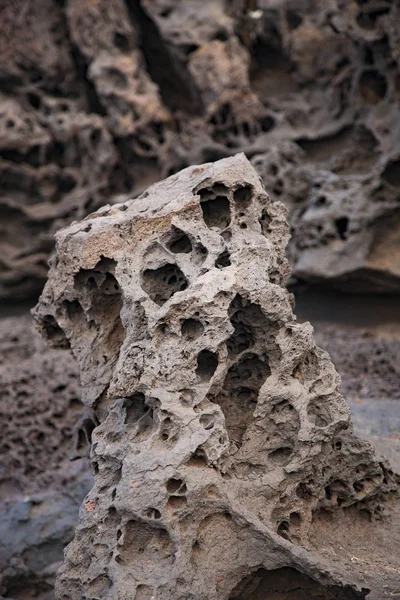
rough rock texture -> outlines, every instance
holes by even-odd
[[[62,560],[64,546],[72,540],[79,505],[93,483],[87,459],[78,457],[88,451],[88,443],[84,435],[91,432],[89,420],[82,418],[84,411],[79,399],[80,389],[76,363],[66,350],[48,350],[34,330],[29,316],[0,319],[0,411],[2,415],[0,433],[0,597],[22,599],[39,597],[43,600],[52,599],[56,569]],[[78,460],[70,462],[70,456],[75,456]]]
[[[342,381],[341,389],[347,400],[372,402],[384,400],[395,402],[400,399],[399,379],[400,375],[400,306],[397,298],[389,295],[350,295],[311,286],[308,290],[296,290],[296,314],[300,321],[309,320],[314,326],[314,337],[318,345],[329,353]],[[398,426],[395,422],[393,429],[393,434]]]
[[[166,600],[284,598],[364,598],[371,588],[371,598],[389,598],[397,585],[396,560],[387,549],[384,566],[371,558],[354,563],[338,556],[332,561],[324,548],[326,520],[333,518],[335,534],[349,527],[344,515],[352,514],[355,528],[362,523],[370,538],[388,529],[375,521],[389,505],[398,510],[393,475],[389,467],[377,459],[372,445],[354,436],[348,407],[338,390],[339,378],[327,354],[316,346],[309,323],[299,324],[292,313],[291,298],[285,287],[290,272],[284,251],[288,238],[285,208],[267,195],[258,176],[243,154],[217,162],[187,169],[150,188],[136,200],[108,206],[57,234],[57,252],[35,316],[44,336],[54,347],[70,346],[81,368],[83,402],[94,411],[100,423],[91,434],[94,486],[81,507],[79,524],[58,576],[58,598],[65,600],[125,598]],[[394,522],[390,522],[392,549],[400,546]]]
[[[400,372],[400,339],[389,340],[375,337],[368,331],[361,331],[350,336],[346,331],[331,324],[323,328],[316,337],[319,344],[324,348],[328,349],[334,363],[341,375],[343,392],[347,397],[356,398],[366,398],[378,400],[384,398],[400,400],[399,382]]]
[[[72,475],[65,470],[63,489],[57,486],[0,503],[0,597],[15,600],[38,598],[42,600],[53,600],[56,571],[61,565],[64,548],[73,538],[79,505],[90,488],[92,483],[90,474],[81,468],[81,472]]]
[[[73,437],[76,424],[82,417],[84,409],[80,400],[79,374],[75,360],[67,351],[46,349],[40,338],[33,329],[30,316],[0,319],[0,399],[2,418],[0,433],[0,453],[2,457],[0,471],[0,495],[1,499],[28,491],[37,491],[50,483],[62,486],[63,472],[63,460],[74,453]],[[82,434],[80,438],[82,450],[84,445]]]
[[[398,292],[400,277],[399,235],[400,160],[399,81],[399,3],[388,0],[188,0],[178,3],[171,0],[43,0],[39,3],[16,0],[0,5],[0,221],[0,298],[37,296],[46,277],[47,259],[53,247],[53,233],[60,227],[127,193],[137,195],[153,182],[184,167],[244,151],[262,175],[271,194],[289,205],[294,236],[289,249],[296,279],[328,282],[347,290]]]

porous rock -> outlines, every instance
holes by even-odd
[[[94,411],[100,423],[91,434],[94,486],[82,505],[74,541],[69,546],[58,576],[57,595],[64,600],[122,598],[167,600],[264,598],[270,589],[286,598],[313,597],[353,599],[366,597],[368,589],[381,590],[384,578],[391,583],[390,559],[380,582],[373,578],[362,560],[356,566],[343,559],[331,562],[307,541],[311,530],[315,541],[324,514],[339,522],[346,509],[373,518],[389,498],[393,504],[395,485],[390,469],[376,458],[372,445],[354,436],[348,406],[339,391],[339,378],[327,354],[316,346],[309,323],[299,324],[293,314],[290,295],[285,287],[290,272],[285,254],[288,232],[285,207],[269,197],[244,154],[217,162],[189,168],[153,186],[135,200],[107,207],[57,233],[57,253],[35,315],[42,333],[53,346],[70,346],[81,368],[83,402]]]
[[[73,537],[79,505],[92,485],[92,478],[86,454],[89,447],[90,434],[95,424],[84,416],[84,408],[79,399],[80,395],[79,375],[76,362],[66,350],[46,348],[32,326],[32,320],[28,315],[0,318],[0,411],[2,416],[0,431],[0,597],[13,599],[30,598],[49,600],[54,597],[55,573],[62,560],[64,547]]]
[[[398,293],[400,285],[399,227],[399,99],[398,3],[387,0],[273,0],[190,0],[178,3],[171,0],[65,0],[43,0],[38,8],[34,2],[16,0],[0,5],[0,147],[1,221],[0,298],[36,297],[44,284],[54,231],[124,194],[139,195],[148,185],[187,166],[226,157],[242,151],[258,165],[272,195],[289,205],[293,232],[290,254],[295,280],[328,284],[347,290]]]

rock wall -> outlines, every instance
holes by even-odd
[[[0,430],[0,596],[17,600],[36,597],[45,600],[53,599],[55,574],[62,560],[64,547],[73,537],[79,505],[93,484],[87,457],[90,444],[90,434],[94,425],[84,414],[84,408],[80,401],[79,373],[73,357],[63,350],[47,349],[32,327],[31,317],[25,316],[0,319],[0,411],[2,416]],[[74,456],[77,460],[69,462]]]
[[[210,161],[244,151],[262,176],[270,193],[290,206],[293,235],[290,251],[295,279],[331,283],[347,290],[398,292],[400,267],[399,244],[399,62],[398,3],[387,0],[317,0],[198,1],[140,0],[42,0],[39,5],[18,0],[0,6],[0,188],[0,297],[16,299],[37,296],[46,278],[48,257],[53,247],[53,234],[58,228],[93,211],[107,201],[140,194],[150,183],[190,165]]]
[[[284,205],[271,199],[244,154],[217,162],[189,168],[150,188],[135,200],[108,206],[57,234],[57,252],[35,316],[47,342],[57,347],[70,347],[81,369],[83,402],[93,411],[99,424],[93,431],[91,458],[95,484],[82,505],[74,541],[69,545],[58,579],[57,595],[64,600],[123,598],[170,600],[246,600],[265,597],[267,590],[275,590],[276,597],[303,598],[365,598],[370,589],[374,598],[389,598],[395,586],[391,554],[387,551],[386,566],[373,569],[368,561],[351,564],[345,555],[332,562],[314,543],[331,515],[337,532],[347,511],[352,511],[354,523],[379,519],[387,506],[397,507],[393,472],[375,456],[373,446],[353,435],[349,408],[338,390],[340,380],[327,354],[315,345],[310,324],[296,322],[286,284],[290,273],[285,253],[288,234]]]

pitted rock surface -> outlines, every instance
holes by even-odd
[[[284,253],[289,234],[284,205],[271,199],[244,154],[217,162],[189,168],[153,186],[135,200],[106,207],[57,234],[57,251],[35,316],[43,335],[53,346],[70,346],[81,368],[83,402],[94,411],[99,422],[92,434],[94,485],[81,508],[74,541],[69,546],[58,576],[57,595],[64,600],[121,598],[171,600],[267,598],[266,590],[275,589],[276,597],[294,598],[299,588],[305,598],[363,598],[376,583],[359,567],[342,560],[332,564],[307,543],[310,529],[315,537],[324,514],[339,522],[347,509],[372,519],[381,513],[387,499],[394,503],[395,482],[389,467],[377,459],[372,445],[354,436],[348,406],[339,391],[339,378],[327,353],[315,346],[311,324],[296,322],[286,284],[290,271]]]
[[[68,478],[68,464],[70,455],[78,456],[80,451],[87,453],[88,443],[80,433],[80,448],[74,448],[74,431],[77,422],[82,420],[84,408],[80,400],[79,374],[75,360],[68,352],[46,348],[42,341],[33,328],[31,316],[0,319],[1,350],[0,365],[0,404],[2,419],[0,430],[0,501],[16,496],[36,492],[50,485],[62,489],[63,479]]]
[[[73,357],[65,350],[47,348],[33,328],[30,315],[0,318],[0,410],[1,414],[0,441],[0,597],[13,599],[36,598],[47,600],[54,598],[55,573],[62,560],[64,547],[73,537],[79,505],[93,484],[87,457],[91,430],[95,424],[84,416],[84,408],[80,400],[79,372]]]
[[[391,0],[188,0],[178,3],[171,0],[42,0],[40,4],[15,0],[0,5],[0,217],[0,298],[36,298],[45,280],[55,231],[108,202],[118,202],[121,195],[138,195],[150,184],[185,167],[245,152],[259,171],[272,196],[288,204],[293,232],[290,254],[295,279],[332,284],[346,290],[398,292],[400,287],[399,218],[400,159],[399,94],[399,3]]]

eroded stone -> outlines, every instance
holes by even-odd
[[[286,286],[290,271],[284,250],[289,236],[285,207],[267,196],[258,176],[243,154],[217,162],[189,168],[152,187],[138,199],[103,209],[57,234],[57,254],[35,315],[38,325],[50,343],[70,346],[81,368],[84,403],[93,410],[99,423],[92,433],[92,460],[95,482],[82,507],[74,541],[69,546],[58,579],[58,598],[134,598],[248,599],[254,590],[259,598],[271,582],[288,598],[292,597],[284,575],[290,572],[312,598],[365,598],[359,573],[352,574],[345,565],[331,569],[315,548],[306,550],[309,531],[321,512],[340,518],[344,509],[372,512],[393,494],[396,486],[388,468],[378,460],[371,444],[354,437],[348,407],[339,391],[339,378],[327,353],[315,346],[310,323],[297,323]],[[215,265],[222,253],[229,252],[229,265]],[[186,252],[174,252],[178,232]],[[198,248],[207,250],[199,261]],[[219,201],[204,209],[215,197]]]

